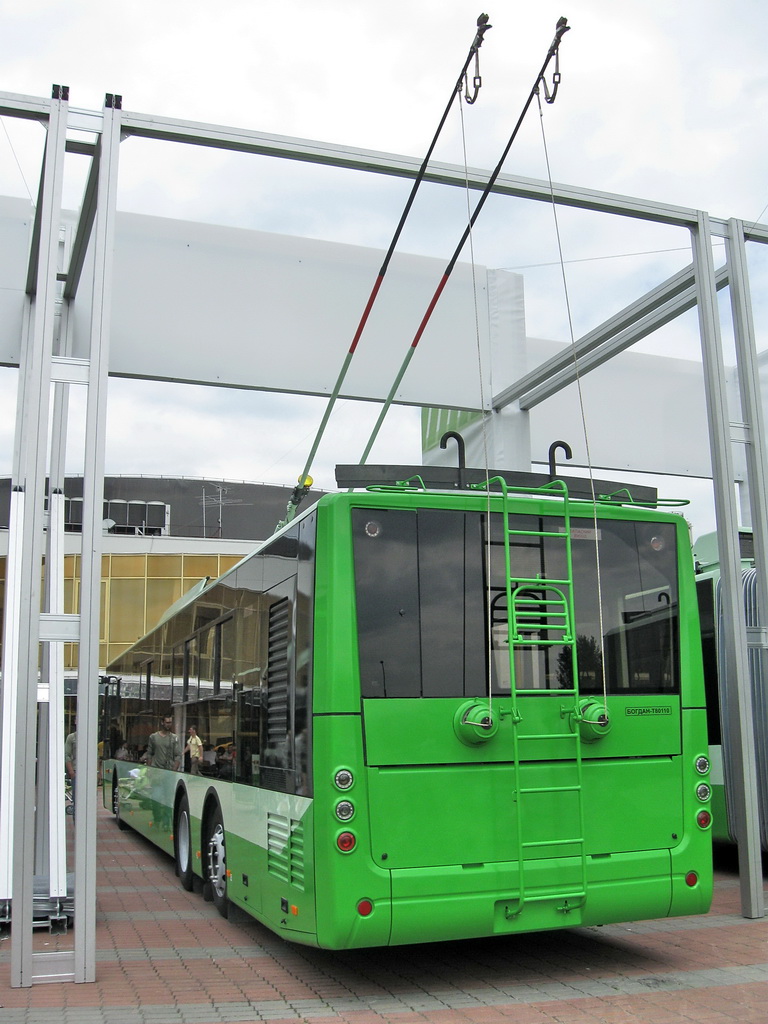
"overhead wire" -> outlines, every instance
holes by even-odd
[[[592,506],[599,632],[601,639],[605,636],[603,608],[602,583],[599,538],[599,526],[594,474],[581,378],[567,277],[550,161],[540,97],[537,94],[543,149],[550,192],[556,242],[558,252],[571,348],[583,436],[585,447]],[[601,666],[603,701],[603,714],[608,717],[607,680],[605,658],[601,657]],[[574,686],[578,691],[578,680],[574,678]]]
[[[475,35],[467,56],[434,135],[417,173],[400,218],[373,286],[330,396],[302,472],[287,507],[286,518],[281,525],[293,518],[300,502],[307,492],[312,482],[309,473],[323,435],[358,345],[379,292],[392,257],[420,186],[425,176],[428,165],[454,102],[464,88],[466,101],[471,104],[476,101],[481,84],[479,69],[479,50],[483,42],[485,33],[491,28],[487,14],[481,14],[477,19]],[[475,62],[474,93],[470,98],[467,77],[467,71],[474,57]]]
[[[648,256],[677,252],[690,253],[690,246],[675,247],[624,253],[615,253],[598,256],[574,258],[564,260],[565,265],[573,265],[581,263]],[[516,271],[554,267],[560,267],[560,261],[551,261],[551,262],[503,267],[498,269],[508,271]],[[713,247],[724,247],[725,243],[714,241]]]
[[[31,203],[34,205],[35,201],[29,187],[10,135],[5,122],[5,118],[0,117],[0,122],[1,122],[15,161],[25,187]]]
[[[546,102],[554,102],[560,82],[559,64],[556,63],[552,92],[546,87],[545,76],[552,59],[559,61],[558,52],[562,37],[569,29],[566,18],[560,18],[557,23],[555,36],[548,50],[546,57],[500,158],[483,190],[472,214],[433,294],[403,361],[397,373],[361,458],[361,464],[365,464],[395,396],[423,334],[469,236],[497,180],[507,156],[515,140],[541,84],[545,83]]]
[[[487,689],[489,713],[492,709],[492,684],[493,680],[492,663],[492,646],[493,642],[492,627],[493,614],[491,596],[492,589],[491,566],[492,545],[491,530],[491,500],[487,421],[487,413],[485,401],[484,372],[480,334],[478,295],[474,243],[471,221],[471,202],[466,135],[463,107],[460,106],[462,151],[464,163],[466,204],[469,229],[469,241],[476,353],[477,357],[479,396],[483,457],[483,467],[485,478],[486,516],[485,561],[486,583],[486,641]]]

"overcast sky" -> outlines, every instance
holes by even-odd
[[[422,157],[471,43],[481,6],[461,0],[394,0],[379,4],[338,0],[222,0],[218,5],[142,0],[120,5],[94,0],[1,0],[0,90],[46,97],[53,82],[70,86],[70,106],[99,110],[106,92],[122,94],[124,109]],[[492,28],[480,53],[483,87],[477,105],[463,108],[468,164],[491,169],[502,151],[562,14],[572,26],[561,47],[561,93],[543,119],[554,181],[707,210],[715,216],[765,221],[768,196],[765,125],[768,121],[768,5],[762,0],[621,0],[540,1],[535,4],[488,4]],[[395,179],[131,140],[121,146],[119,209],[386,247],[410,185]],[[106,471],[225,477],[291,484],[304,461],[324,406],[320,400],[114,380],[110,386],[110,429]],[[690,261],[685,232],[574,212],[563,217],[562,230],[577,336]],[[486,266],[522,269],[529,334],[568,340],[563,298],[552,299],[560,274],[551,214],[524,209],[507,222],[508,209],[494,199],[478,226],[476,259]],[[448,258],[462,230],[459,192],[434,186],[424,190],[401,243],[402,250]],[[35,196],[44,134],[40,125],[4,117],[0,126],[0,195]],[[375,409],[345,404],[335,418],[315,466],[319,484],[330,486],[334,462],[354,461]],[[418,414],[413,410],[395,410],[372,457],[377,461],[419,461]],[[546,178],[539,114],[533,109],[503,169],[509,173]],[[9,472],[15,371],[1,370],[0,473]],[[656,344],[688,358],[697,354],[695,320],[671,328]],[[447,126],[435,159],[462,163],[462,125],[457,113]],[[68,157],[65,204],[78,206],[85,160]],[[767,278],[763,254],[755,254],[753,290]],[[759,331],[765,330],[761,302],[756,301]],[[74,431],[70,468],[78,469]],[[415,325],[402,325],[406,342]]]

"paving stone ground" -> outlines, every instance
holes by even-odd
[[[226,921],[198,895],[180,889],[171,860],[132,831],[119,832],[107,811],[98,812],[97,981],[91,984],[58,983],[10,988],[10,939],[0,941],[0,1024],[238,1024],[242,1022],[376,1024],[729,1024],[736,1022],[768,1023],[768,918],[752,921],[741,918],[738,875],[733,857],[717,858],[715,901],[710,915],[481,940],[335,953],[287,944],[254,921]],[[54,952],[72,948],[72,934],[58,937],[36,931],[35,951]]]

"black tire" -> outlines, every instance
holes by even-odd
[[[187,891],[192,891],[194,876],[192,862],[192,848],[189,806],[186,794],[184,794],[178,805],[174,827],[174,848],[176,872],[182,886]]]
[[[218,804],[210,817],[208,825],[205,852],[205,864],[206,880],[210,887],[212,901],[223,918],[227,918],[229,913],[229,901],[227,895],[226,856],[226,835],[224,830],[222,813]]]
[[[128,826],[121,817],[120,812],[120,801],[118,780],[116,778],[113,782],[112,791],[112,808],[115,821],[119,830],[126,830]]]

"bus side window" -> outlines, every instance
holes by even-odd
[[[258,786],[260,782],[260,720],[262,705],[262,695],[260,687],[238,693],[238,733],[236,778],[239,782]]]

